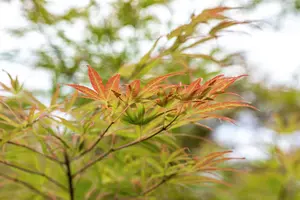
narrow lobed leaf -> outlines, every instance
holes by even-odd
[[[75,84],[66,84],[71,87],[72,87],[77,90],[86,95],[85,97],[88,98],[96,100],[100,99],[98,95],[95,91],[92,90],[87,87]]]
[[[102,82],[102,78],[100,76],[97,71],[90,66],[88,64],[88,74],[90,81],[92,85],[92,86],[98,94],[99,97],[103,99],[104,97],[105,99],[105,88]]]
[[[202,104],[196,108],[199,109],[199,113],[213,112],[214,111],[228,109],[238,107],[247,107],[251,108],[255,110],[257,110],[258,109],[248,103],[242,102],[238,102],[239,101],[235,102],[226,102],[211,104],[205,103],[207,104]]]
[[[166,79],[173,76],[184,74],[186,72],[175,72],[173,73],[168,74],[161,76],[160,76],[152,80],[147,84],[145,86],[143,90],[143,92],[149,91],[150,90],[154,87],[156,86]]]
[[[120,85],[120,74],[117,74],[113,76],[107,81],[105,89],[105,93],[106,99],[109,99],[110,94],[112,90],[118,93],[120,92],[119,83]]]
[[[140,91],[140,80],[136,80],[132,81],[128,86],[127,84],[126,91],[126,95],[128,98],[131,97],[136,97]]]

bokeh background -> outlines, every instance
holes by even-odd
[[[233,86],[232,91],[240,94],[245,100],[250,102],[258,108],[259,112],[247,109],[225,113],[237,120],[237,125],[216,121],[207,121],[206,124],[213,128],[213,132],[192,125],[184,127],[181,131],[194,136],[200,136],[212,140],[215,145],[199,140],[182,139],[181,144],[195,151],[207,151],[207,149],[225,148],[234,150],[234,156],[247,158],[243,161],[232,162],[232,166],[238,166],[249,171],[245,174],[227,172],[224,176],[233,186],[229,188],[222,186],[206,187],[199,192],[198,199],[231,199],[268,199],[273,200],[300,199],[300,86],[300,62],[299,58],[300,46],[300,0],[234,0],[228,1],[206,0],[85,0],[60,1],[56,0],[1,0],[0,5],[0,68],[19,78],[25,88],[33,92],[46,103],[57,85],[72,82],[87,83],[86,68],[87,63],[96,68],[105,79],[118,72],[127,77],[122,67],[138,61],[147,52],[158,37],[165,35],[178,26],[189,22],[191,16],[200,12],[204,9],[219,6],[240,7],[228,12],[228,16],[239,21],[251,20],[251,24],[235,26],[222,33],[222,36],[198,48],[193,48],[191,52],[204,53],[227,59],[224,67],[201,59],[191,63],[194,77],[210,78],[218,74],[233,76],[244,74],[250,75]],[[178,70],[183,67],[173,62],[163,65],[159,65],[141,79]],[[8,83],[9,79],[4,71],[0,71],[0,82]],[[197,34],[201,36],[206,30],[204,26]],[[62,95],[67,95],[69,91],[65,88]]]

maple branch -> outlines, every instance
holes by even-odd
[[[177,175],[175,174],[171,174],[171,175],[163,177],[163,179],[161,181],[154,185],[149,188],[143,192],[142,191],[141,196],[145,196],[153,191],[163,184],[165,183],[175,176]]]
[[[0,172],[0,176],[6,179],[22,185],[26,187],[31,190],[37,194],[41,196],[45,199],[47,199],[51,200],[52,198],[46,194],[42,192],[30,184],[28,183],[13,177],[7,175]]]
[[[109,130],[114,123],[119,119],[128,108],[131,105],[127,105],[125,108],[115,120],[111,122],[105,130],[104,130],[102,134],[100,134],[96,141],[87,149],[81,153],[77,156],[72,159],[71,162],[80,158],[94,149],[102,139]]]
[[[132,146],[150,139],[153,137],[166,130],[174,123],[179,116],[178,114],[169,124],[161,128],[161,129],[154,133],[150,135],[136,140],[126,144],[120,146],[115,148],[111,148],[106,152],[102,154],[95,159],[90,162],[73,174],[72,177],[76,177],[78,175],[82,173],[92,166],[106,157],[113,152],[115,152],[128,147]]]
[[[70,188],[68,188],[70,199],[70,200],[74,200],[74,192],[73,179],[72,175],[70,162],[69,157],[67,153],[68,152],[64,152],[65,163],[66,167],[66,171],[68,182],[68,187]]]
[[[50,156],[44,154],[26,145],[13,142],[9,141],[5,143],[9,144],[19,147],[23,148],[38,154],[44,157],[57,163],[61,165],[65,163],[57,159]],[[4,141],[2,140],[4,139],[0,139],[0,142]]]
[[[70,149],[70,147],[67,143],[66,141],[65,141],[60,137],[55,134],[51,134],[51,136],[52,136],[58,140],[65,148]]]
[[[87,169],[95,164],[107,156],[115,150],[111,149],[106,152],[102,154],[92,161],[90,162],[82,168],[73,174],[72,177],[74,178],[78,175],[82,173],[87,170]]]
[[[38,175],[45,178],[59,187],[65,190],[68,190],[65,186],[53,179],[47,175],[43,173],[36,171],[30,170],[16,165],[3,161],[0,160],[0,163],[7,166],[20,170],[24,172],[30,173],[31,174]]]
[[[80,158],[94,149],[97,145],[102,139],[108,131],[110,128],[114,123],[114,121],[110,123],[108,127],[104,130],[102,134],[100,134],[96,141],[87,149],[81,153],[77,156],[72,159],[71,161],[74,161]]]

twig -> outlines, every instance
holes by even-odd
[[[61,142],[65,148],[66,147],[68,149],[70,149],[70,146],[60,137],[55,134],[51,134],[51,135]]]
[[[167,130],[178,117],[180,115],[177,115],[168,125],[163,127],[159,130],[156,132],[150,135],[139,139],[126,144],[120,146],[115,148],[111,148],[106,152],[102,154],[92,161],[90,162],[82,168],[80,169],[72,175],[72,177],[76,177],[78,175],[82,173],[95,164],[100,161],[104,158],[106,157],[113,152],[118,151],[120,150],[134,145],[145,141],[152,138],[153,137],[162,132],[166,130]]]
[[[60,137],[54,133],[52,133],[49,131],[47,129],[43,124],[40,124],[49,134],[55,138],[65,147],[69,149],[70,149],[70,147],[67,143],[66,141],[65,141]],[[50,117],[49,119],[51,119]]]
[[[51,200],[51,197],[50,197],[46,194],[42,192],[30,184],[21,180],[20,180],[16,178],[11,177],[0,172],[0,176],[6,179],[22,185],[26,187],[31,190],[37,194],[41,196],[45,199],[47,199]]]
[[[159,182],[146,190],[140,194],[142,195],[140,196],[144,196],[150,193],[156,189],[160,186],[165,183],[176,175],[177,174],[171,174],[173,175],[166,176]]]
[[[74,178],[78,175],[82,173],[90,167],[92,166],[107,156],[115,150],[111,149],[106,152],[97,157],[96,159],[90,162],[82,168],[73,174],[72,177]]]
[[[287,199],[288,193],[287,189],[285,184],[282,184],[279,191],[278,196],[277,200],[278,199],[279,200],[283,200]]]
[[[53,152],[57,149],[59,149],[59,147],[55,149],[53,149],[50,147],[54,145],[49,145],[49,143],[45,143],[45,145],[47,149],[50,154],[51,155],[53,155],[50,157],[56,158],[57,156],[55,152]]]
[[[70,200],[74,200],[74,192],[73,179],[72,175],[70,162],[69,157],[66,151],[65,150],[64,154],[66,169],[68,181],[69,191]]]
[[[104,130],[102,134],[100,134],[96,141],[87,149],[81,153],[77,156],[72,159],[71,161],[72,161],[76,160],[80,158],[94,149],[96,145],[100,142],[105,135],[113,124],[114,124],[114,121],[110,123],[108,127]]]
[[[100,134],[96,141],[87,149],[81,153],[77,156],[72,159],[71,162],[80,158],[94,149],[97,145],[102,139],[109,130],[114,123],[119,119],[128,108],[131,105],[127,105],[125,108],[116,119],[113,120],[103,132],[104,133]]]
[[[2,164],[10,167],[15,168],[24,172],[26,172],[32,174],[41,176],[47,179],[51,182],[53,183],[59,187],[65,189],[63,190],[68,190],[65,186],[53,179],[47,175],[43,173],[27,169],[10,163],[3,161],[0,160],[0,164],[1,162]]]

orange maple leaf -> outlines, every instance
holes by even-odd
[[[88,65],[88,74],[90,82],[93,88],[94,89],[91,89],[87,87],[75,84],[66,84],[71,87],[72,87],[85,95],[84,97],[89,99],[106,101],[110,100],[112,91],[113,92],[117,92],[117,94],[120,90],[119,86],[120,80],[120,76],[121,75],[117,74],[113,76],[107,81],[106,85],[104,85],[102,79],[96,70],[92,68],[92,67]]]

